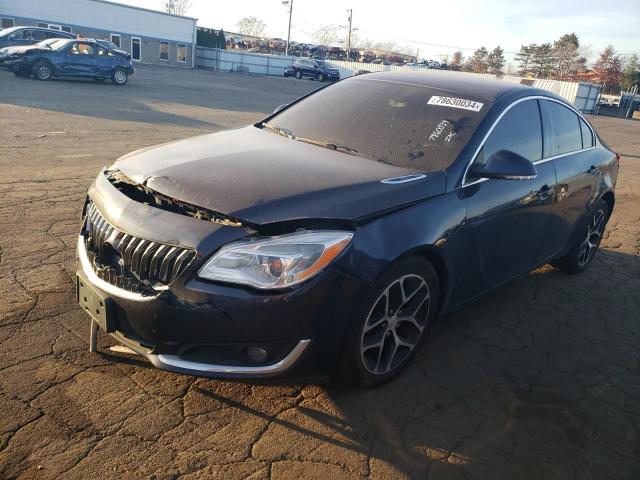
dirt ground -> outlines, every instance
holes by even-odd
[[[413,364],[397,381],[372,391],[353,390],[339,385],[261,385],[196,378],[156,370],[140,358],[108,353],[113,341],[103,334],[99,339],[100,354],[88,354],[88,319],[74,301],[74,248],[85,190],[100,167],[136,148],[256,121],[277,106],[318,87],[317,82],[195,71],[141,68],[125,88],[90,82],[24,80],[2,70],[0,77],[0,478],[253,478],[421,478],[640,479],[640,121],[596,117],[593,122],[604,139],[623,156],[615,209],[601,251],[585,274],[569,277],[548,266],[524,276],[439,322]]]

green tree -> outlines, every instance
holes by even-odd
[[[488,69],[488,50],[484,47],[480,47],[479,49],[475,50],[473,54],[467,61],[465,65],[465,70],[476,73],[486,73]]]
[[[620,87],[624,90],[628,90],[635,85],[640,85],[640,65],[638,55],[634,54],[630,58],[622,72],[620,82]]]
[[[578,50],[580,46],[578,36],[574,33],[562,35],[559,39],[554,42],[552,51],[552,55],[555,61],[555,78],[561,80],[574,79],[579,69],[579,54]]]
[[[226,38],[223,29],[220,29],[218,32],[218,42],[219,46],[218,48],[222,49],[226,49]]]
[[[519,52],[515,56],[515,60],[518,65],[518,74],[525,77],[532,75],[532,62],[536,49],[538,48],[536,44],[530,44],[529,46],[522,45]]]
[[[622,71],[620,59],[612,45],[609,45],[601,52],[598,59],[594,64],[592,69],[595,74],[598,81],[603,84],[603,93],[617,93],[620,88],[619,82],[620,83]]]
[[[453,55],[452,62],[451,60],[450,66],[452,70],[461,70],[462,67],[464,63],[464,59],[463,55],[461,51],[455,51]]]
[[[497,46],[488,54],[487,59],[488,72],[495,75],[500,76],[503,74],[503,68],[505,64],[504,51],[500,46]]]
[[[535,47],[531,61],[531,72],[534,77],[547,79],[551,77],[554,71],[555,61],[553,54],[553,48],[550,42]]]

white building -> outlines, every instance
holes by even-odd
[[[72,32],[84,37],[110,40],[129,52],[135,62],[193,67],[195,60],[195,51],[197,27],[195,18],[174,15],[159,11],[125,5],[105,0],[0,0],[0,20],[3,28],[15,26],[39,26]]]

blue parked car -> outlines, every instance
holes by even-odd
[[[134,68],[129,54],[121,50],[109,48],[105,43],[90,39],[67,40],[63,39],[53,43],[44,42],[28,47],[9,47],[0,49],[0,64],[12,70],[17,76],[26,77],[34,76],[40,80],[47,80],[53,77],[82,77],[93,78],[97,81],[103,81],[110,78],[115,85],[123,85],[127,83],[128,77],[134,73]]]
[[[66,32],[52,29],[37,27],[19,26],[0,30],[0,48],[10,46],[19,46],[32,45],[47,39],[55,38],[58,39],[75,39],[76,35]]]

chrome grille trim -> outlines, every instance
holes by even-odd
[[[196,256],[195,250],[170,245],[138,237],[119,231],[104,218],[93,202],[88,202],[82,236],[89,265],[95,274],[101,279],[111,285],[132,292],[153,295],[164,289],[181,275]]]

